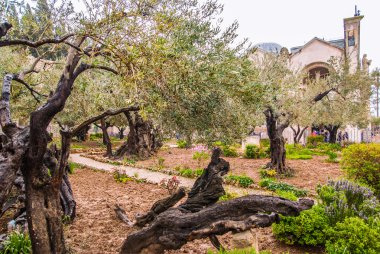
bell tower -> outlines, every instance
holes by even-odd
[[[346,59],[350,59],[350,66],[351,64],[350,70],[353,71],[360,69],[360,22],[363,18],[365,16],[361,15],[359,9],[358,11],[356,5],[355,8],[355,13],[354,17],[346,18],[344,20],[344,27],[345,55]]]

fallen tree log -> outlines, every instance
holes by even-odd
[[[150,210],[144,215],[140,216],[136,216],[136,221],[135,225],[141,227],[142,227],[151,222],[161,213],[167,210],[172,207],[180,200],[186,195],[185,189],[181,186],[175,193],[168,197],[164,199],[155,202]]]
[[[311,208],[314,202],[308,199],[301,199],[297,202],[278,197],[259,195],[251,195],[215,204],[198,212],[192,213],[180,208],[172,208],[162,213],[156,217],[152,224],[128,236],[121,249],[121,254],[152,253],[161,253],[165,250],[180,248],[189,241],[196,239],[206,238],[215,235],[221,235],[230,232],[241,232],[254,227],[266,227],[279,220],[278,214],[296,216],[303,210]]]

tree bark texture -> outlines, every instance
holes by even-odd
[[[107,131],[107,129],[111,126],[109,122],[108,121],[107,123],[105,118],[103,118],[99,121],[101,121],[101,125],[103,140],[103,144],[105,144],[107,149],[105,154],[103,155],[107,157],[112,157],[112,144],[109,135]]]
[[[311,208],[314,202],[307,199],[301,199],[297,202],[287,200],[279,197],[258,195],[250,195],[239,198],[218,203],[194,213],[190,213],[180,208],[172,208],[158,215],[152,224],[134,233],[130,234],[124,242],[120,253],[124,254],[149,253],[161,253],[165,250],[180,248],[189,241],[196,239],[206,238],[213,235],[221,235],[230,231],[235,232],[242,232],[254,227],[266,227],[279,220],[278,214],[297,216],[303,210]]]
[[[291,168],[287,166],[286,159],[285,139],[282,134],[285,128],[289,126],[289,118],[282,122],[282,124],[279,120],[279,116],[272,109],[268,108],[264,113],[266,118],[266,123],[267,131],[270,141],[270,152],[271,162],[267,166],[267,168],[271,168],[275,169],[278,174],[287,174],[291,172]]]
[[[325,127],[329,132],[329,143],[336,143],[338,130],[340,127],[340,125],[333,125],[329,124],[331,125],[325,125]]]
[[[123,112],[127,118],[129,126],[129,132],[127,137],[127,141],[115,152],[115,157],[119,158],[125,155],[130,156],[135,156],[141,159],[145,159],[148,158],[156,152],[162,145],[161,141],[159,140],[158,133],[157,129],[155,129],[151,121],[146,121],[136,112]]]
[[[66,133],[62,136],[62,150],[60,158],[57,162],[57,171],[51,171],[44,165],[44,161],[48,143],[51,139],[46,130],[54,116],[64,108],[65,103],[71,92],[75,79],[81,71],[80,67],[77,69],[81,56],[79,52],[74,48],[70,48],[68,54],[65,67],[55,91],[46,104],[31,113],[30,120],[30,137],[29,148],[24,159],[25,163],[21,167],[24,177],[27,198],[26,203],[27,218],[29,230],[29,234],[32,241],[32,250],[34,254],[59,253],[66,253],[63,231],[62,216],[60,197],[60,191],[62,180],[67,163],[71,136]],[[77,38],[74,43],[78,48],[82,43],[85,38]]]
[[[192,212],[197,212],[208,206],[215,204],[219,199],[219,198],[225,194],[225,191],[223,187],[223,176],[229,172],[230,167],[229,163],[220,157],[222,152],[220,148],[214,148],[211,158],[211,161],[200,177],[198,177],[189,193],[187,200],[179,208]]]
[[[136,217],[136,221],[135,225],[139,227],[143,227],[147,224],[151,222],[161,213],[167,210],[172,207],[180,200],[186,195],[185,189],[182,187],[170,196],[164,199],[156,201],[151,208],[146,214],[139,216]]]

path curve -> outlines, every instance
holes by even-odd
[[[81,156],[78,152],[77,154],[70,154],[69,161],[77,163],[87,167],[102,171],[111,172],[117,170],[131,177],[137,176],[137,178],[141,179],[145,179],[149,182],[153,183],[158,184],[164,179],[170,178],[172,176],[164,173],[152,171],[146,169],[127,166],[118,165],[114,165],[107,163],[100,162],[92,159]],[[271,192],[266,191],[247,188],[241,188],[229,185],[225,185],[225,189],[229,192],[233,192],[242,195],[254,194],[267,195],[271,195]],[[187,188],[191,188],[196,180],[179,176],[175,176],[180,180],[180,185]]]

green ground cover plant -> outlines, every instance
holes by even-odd
[[[287,244],[294,244],[320,246],[326,246],[326,252],[330,254],[357,253],[380,253],[380,244],[378,240],[380,232],[380,206],[378,200],[372,191],[368,188],[347,180],[341,180],[339,181],[329,181],[325,186],[319,186],[317,190],[318,196],[318,203],[312,209],[303,211],[296,217],[281,217],[281,221],[273,226],[273,231],[277,238]]]
[[[230,174],[225,177],[225,181],[230,184],[236,184],[240,186],[240,187],[247,188],[254,183],[253,179],[247,176],[234,175]]]

